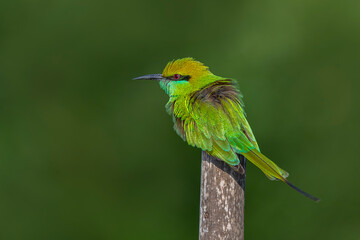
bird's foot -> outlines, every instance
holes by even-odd
[[[242,175],[245,174],[245,170],[241,164],[237,164],[239,165],[233,166],[231,167],[237,172]]]

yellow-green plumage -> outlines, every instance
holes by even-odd
[[[151,79],[160,81],[160,85],[169,96],[169,100],[166,106],[167,111],[173,116],[174,126],[177,133],[190,145],[200,148],[215,157],[226,162],[231,166],[235,166],[239,164],[238,154],[242,154],[250,161],[264,172],[267,177],[272,180],[281,180],[313,200],[317,199],[297,188],[286,180],[288,173],[280,168],[268,158],[261,153],[253,133],[249,124],[246,119],[242,97],[235,83],[232,79],[217,76],[210,72],[208,68],[203,64],[191,58],[184,58],[168,63],[162,74],[148,75],[136,79]]]
[[[162,75],[169,78],[175,74],[186,75],[192,76],[187,82],[181,83],[174,81],[163,80],[160,84],[170,96],[169,102],[166,106],[169,113],[173,115],[175,124],[174,127],[177,133],[192,146],[196,146],[207,152],[211,155],[226,162],[230,165],[234,166],[239,164],[239,160],[236,153],[242,154],[249,160],[262,170],[270,179],[277,179],[286,178],[288,174],[267,158],[261,159],[257,157],[259,153],[259,148],[252,131],[245,117],[244,106],[241,100],[241,95],[237,89],[233,80],[220,77],[214,75],[202,64],[190,58],[186,58],[171,62],[167,65]]]

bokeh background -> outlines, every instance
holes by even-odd
[[[163,108],[168,98],[155,82],[130,81],[134,77],[152,73],[160,73],[168,60],[191,56],[205,63],[216,74],[237,79],[244,95],[249,120],[263,152],[290,173],[290,180],[298,186],[322,199],[318,205],[283,184],[269,181],[256,167],[248,163],[246,194],[245,239],[360,239],[359,117],[360,1],[343,0],[291,1],[284,0],[200,1],[188,0],[176,1],[154,0],[117,1],[113,0],[92,1],[78,0],[1,0],[0,5],[0,239],[11,240],[49,239],[53,240],[92,239],[198,239],[200,168],[200,150],[190,147],[177,136],[172,127],[172,121]]]

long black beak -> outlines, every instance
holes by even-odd
[[[147,75],[134,78],[132,79],[135,80],[162,80],[163,78],[162,74],[151,74]]]

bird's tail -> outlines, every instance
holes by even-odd
[[[284,170],[279,167],[273,162],[268,158],[257,150],[253,149],[246,153],[242,153],[246,158],[263,171],[266,176],[271,180],[280,180],[284,182],[285,182],[289,174]]]
[[[291,187],[305,196],[317,202],[319,199],[307,193],[295,186],[287,180],[285,179],[287,178],[289,174],[284,170],[279,167],[273,162],[268,158],[257,150],[254,149],[246,153],[242,153],[245,157],[247,159],[263,171],[264,174],[271,180],[280,180],[284,182]]]

